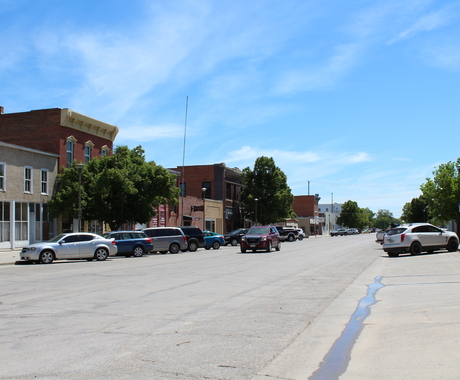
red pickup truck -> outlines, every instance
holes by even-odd
[[[278,252],[281,247],[281,241],[279,233],[275,226],[252,226],[245,235],[241,237],[240,245],[240,249],[243,254],[248,250],[252,250],[254,252],[258,250],[264,250],[267,252],[271,252],[272,248],[275,248]]]

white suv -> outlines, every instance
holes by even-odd
[[[397,226],[387,231],[383,238],[382,246],[384,251],[391,257],[396,257],[402,253],[409,253],[412,255],[419,255],[423,252],[431,253],[436,250],[445,249],[450,252],[454,252],[458,250],[459,242],[458,237],[456,233],[444,230],[427,223],[412,223]]]

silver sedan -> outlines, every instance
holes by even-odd
[[[114,239],[106,239],[99,235],[92,233],[85,233],[71,233],[61,234],[47,241],[29,245],[23,248],[20,253],[21,260],[26,261],[32,261],[49,264],[55,260],[78,259],[85,259],[89,261],[94,260],[103,261],[109,256],[114,256],[117,252],[117,247]]]

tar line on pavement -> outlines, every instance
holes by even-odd
[[[351,357],[351,351],[363,328],[363,322],[370,313],[370,307],[376,303],[375,298],[377,291],[386,285],[381,284],[382,276],[377,276],[373,284],[368,285],[367,295],[359,301],[357,308],[351,317],[340,337],[336,341],[329,351],[323,359],[318,370],[313,373],[309,380],[337,380],[346,370]]]

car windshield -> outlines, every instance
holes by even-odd
[[[253,227],[252,229],[251,227],[247,233],[249,235],[264,235],[269,233],[269,228],[263,227]]]
[[[385,234],[390,235],[392,235],[401,234],[405,232],[406,230],[406,228],[393,228],[395,229],[391,229]]]

